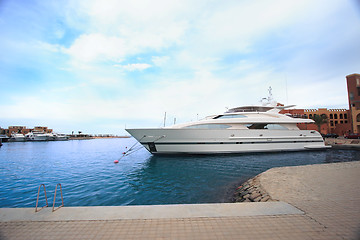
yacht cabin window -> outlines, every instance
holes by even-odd
[[[185,127],[183,128],[199,129],[226,129],[231,127],[230,125],[222,124],[200,124],[198,125],[194,125]]]
[[[255,123],[253,124],[249,124],[245,126],[249,129],[260,129],[277,130],[287,130],[289,129],[279,124],[273,124],[259,123]]]

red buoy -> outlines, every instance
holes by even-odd
[[[120,162],[118,161],[120,160],[115,160],[114,162],[115,164]]]

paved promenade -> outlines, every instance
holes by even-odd
[[[32,209],[0,209],[0,239],[152,239],[360,239],[360,162],[330,164],[294,167],[275,168],[261,174],[259,178],[262,186],[276,202],[253,203],[216,204],[154,206],[75,208],[61,208],[53,213],[48,209],[44,209],[40,212],[35,214]]]
[[[335,149],[353,149],[360,150],[360,140],[358,139],[346,139],[342,137],[338,137],[340,138],[327,138],[325,139],[325,143],[326,145],[330,145]]]

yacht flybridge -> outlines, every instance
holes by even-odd
[[[209,116],[202,120],[160,128],[125,129],[150,152],[154,154],[202,154],[225,153],[266,152],[289,151],[294,151],[316,149],[323,149],[327,148],[322,137],[319,132],[312,130],[300,130],[297,126],[298,123],[314,123],[311,119],[294,118],[290,116],[278,113],[285,107],[267,106],[249,106],[243,107],[233,108],[222,114]]]

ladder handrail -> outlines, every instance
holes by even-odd
[[[62,191],[62,187],[60,183],[59,182],[56,186],[55,191],[53,205],[52,212],[53,212],[60,208],[64,206],[63,197]],[[54,210],[55,206],[56,195],[57,191],[57,187],[58,185],[60,186],[60,190],[61,194],[62,205],[61,205]]]
[[[46,206],[43,206],[39,211],[46,207],[48,207],[48,203],[47,198],[45,185],[43,184],[41,184],[38,189],[37,199],[36,204],[35,212],[39,212],[37,210],[39,198],[39,195],[41,186],[43,186],[44,190],[45,198],[46,202]]]

